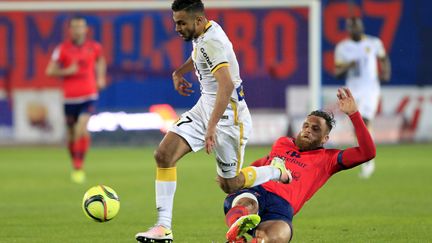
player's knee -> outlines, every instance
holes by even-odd
[[[242,189],[242,184],[239,180],[238,176],[237,176],[233,178],[225,178],[219,177],[218,182],[220,187],[225,193],[229,194],[237,191],[241,189]]]
[[[246,208],[247,208],[248,212],[253,214],[257,214],[259,210],[258,200],[256,197],[256,196],[249,192],[247,192],[240,194],[234,198],[232,203],[232,207],[237,206],[242,206]]]
[[[156,162],[158,167],[162,167],[162,168],[166,167],[170,167],[171,163],[170,164],[170,159],[171,159],[167,151],[162,148],[159,148],[154,151],[154,158]]]
[[[225,183],[221,183],[220,181],[219,185],[222,190],[226,193],[228,194],[232,193],[236,191],[235,188],[233,188],[229,185]]]

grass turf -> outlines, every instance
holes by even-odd
[[[0,242],[134,242],[134,233],[145,230],[155,222],[156,216],[154,197],[154,185],[155,167],[152,157],[152,148],[93,148],[88,155],[86,166],[88,181],[82,185],[73,184],[70,180],[70,163],[64,148],[54,147],[18,147],[16,148],[0,148]],[[377,152],[377,171],[370,180],[361,180],[357,178],[358,169],[343,172],[336,175],[313,197],[295,217],[293,242],[432,242],[432,184],[430,152],[431,144],[379,146]],[[223,242],[226,229],[222,208],[224,195],[215,182],[215,165],[213,157],[201,152],[188,155],[178,164],[178,185],[175,199],[173,229],[175,242]],[[85,217],[81,209],[82,196],[87,189],[96,184],[105,184],[115,189],[120,196],[121,204],[119,215],[111,221],[106,223],[93,222]],[[247,147],[246,162],[263,156],[269,151],[269,147]]]

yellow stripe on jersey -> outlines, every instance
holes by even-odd
[[[242,151],[243,143],[243,123],[241,123],[239,124],[240,132],[240,145],[237,152],[238,161],[237,165],[236,174],[238,174],[240,172],[241,166],[243,163],[241,155]]]
[[[206,33],[209,28],[212,27],[212,23],[209,21],[206,25],[204,30],[199,36],[205,35],[203,34]]]
[[[222,67],[229,67],[229,63],[227,62],[222,62],[218,64],[212,69],[211,70],[211,71],[213,74],[219,69]]]
[[[238,116],[237,105],[236,101],[231,98],[230,101],[231,106],[234,114],[234,125],[239,125],[238,122]]]
[[[212,25],[213,24],[209,21],[206,25],[204,31],[205,33]]]
[[[159,181],[176,181],[177,179],[176,167],[172,167],[168,168],[157,168],[156,175],[156,180]]]
[[[238,119],[238,110],[237,103],[232,99],[230,99],[230,103],[234,114],[234,125],[239,126],[239,145],[236,152],[237,156],[237,164],[236,173],[237,175],[240,171],[242,163],[242,154],[243,140],[244,132],[243,123],[239,122]]]

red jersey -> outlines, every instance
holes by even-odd
[[[79,64],[78,72],[72,75],[66,76],[63,79],[63,89],[66,102],[71,102],[76,101],[81,102],[89,99],[93,99],[97,98],[98,89],[95,74],[95,63],[102,54],[102,49],[100,44],[91,40],[87,40],[81,45],[77,45],[69,40],[60,44],[54,51],[52,55],[52,60],[57,62],[62,68],[67,67],[76,62]]]
[[[282,157],[285,161],[285,166],[292,172],[293,180],[290,184],[283,184],[278,182],[270,181],[262,185],[267,190],[283,198],[289,202],[293,208],[296,214],[306,202],[312,197],[318,189],[322,187],[331,176],[341,170],[354,167],[375,157],[375,146],[371,137],[358,111],[350,116],[355,129],[359,145],[359,147],[348,148],[344,150],[319,148],[315,150],[305,151],[300,151],[295,144],[295,139],[288,137],[281,137],[275,142],[269,155],[252,163],[253,166],[258,166],[269,165],[274,157]]]

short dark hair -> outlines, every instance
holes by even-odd
[[[203,13],[204,11],[204,5],[201,0],[174,0],[174,1],[171,6],[171,9],[175,12],[181,11],[185,11],[189,13],[196,13],[198,12]]]
[[[335,126],[336,122],[334,118],[334,114],[332,112],[328,111],[318,110],[314,110],[316,111],[312,111],[308,116],[315,116],[320,117],[324,119],[325,119],[327,127],[328,127],[329,131],[330,132],[334,126]]]

